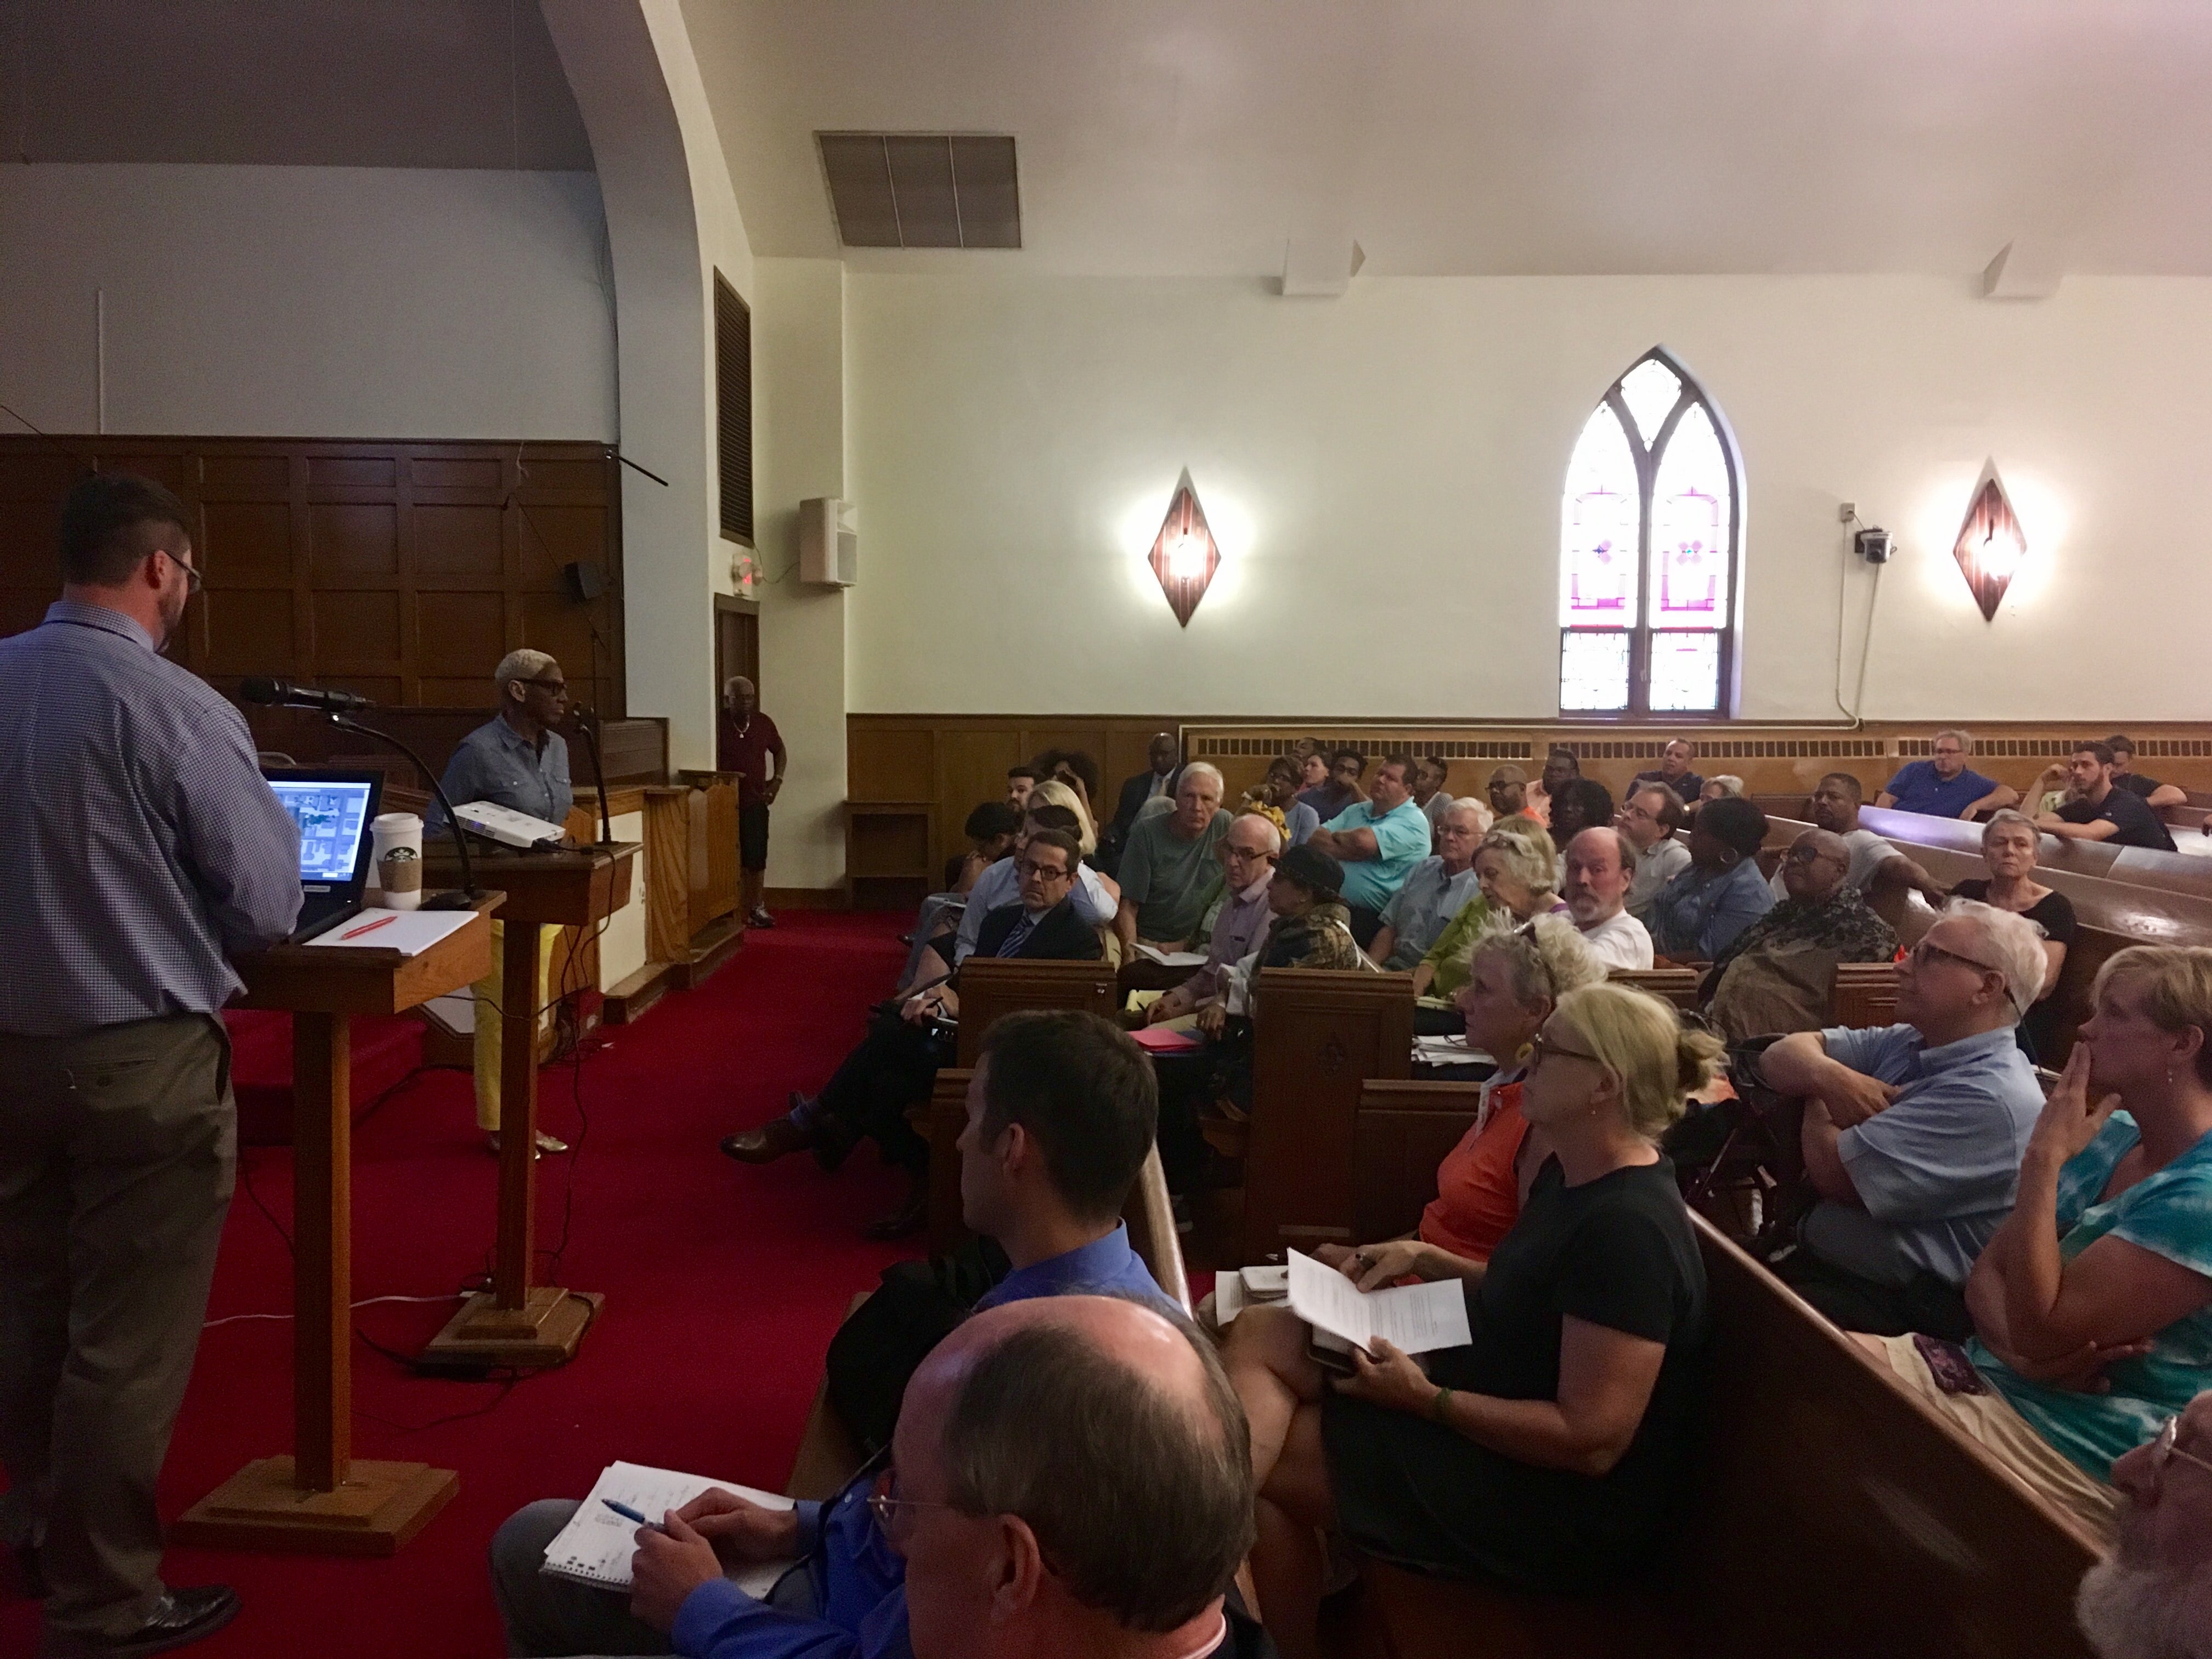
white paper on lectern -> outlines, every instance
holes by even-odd
[[[1291,1309],[1310,1325],[1367,1349],[1379,1337],[1411,1355],[1470,1343],[1462,1283],[1453,1279],[1361,1292],[1344,1274],[1298,1251],[1289,1252],[1289,1298]]]
[[[392,911],[366,909],[307,942],[308,948],[393,949],[408,957],[417,956],[465,926],[477,914],[473,911]],[[360,929],[358,937],[346,937]]]

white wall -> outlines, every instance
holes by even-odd
[[[106,431],[147,434],[611,440],[617,429],[612,305],[601,276],[604,228],[597,184],[590,173],[121,164],[0,167],[0,398],[45,430],[88,433],[100,428],[94,290],[106,290]]]
[[[2194,495],[2212,414],[2212,282],[2069,277],[2053,301],[2010,305],[1972,298],[1965,282],[1921,278],[1365,279],[1340,301],[1282,301],[1255,283],[851,273],[846,282],[853,497],[860,506],[863,581],[848,599],[851,707],[865,712],[1054,712],[1537,718],[1556,712],[1559,493],[1575,435],[1608,383],[1647,347],[1664,343],[1698,376],[1734,425],[1748,477],[1745,718],[1834,719],[1839,574],[1847,577],[1852,670],[1871,578],[1850,564],[1839,500],[1899,535],[1902,551],[1881,579],[1863,713],[1881,718],[2196,718],[2206,702],[2193,665],[2212,590],[2206,516]],[[2032,550],[1993,626],[1973,606],[1949,551],[1982,464],[1994,456],[2014,495]],[[1189,466],[1227,561],[1188,631],[1178,629],[1143,560],[1182,467]]]

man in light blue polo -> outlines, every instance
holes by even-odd
[[[1954,900],[1898,969],[1898,1025],[1870,1030],[1835,1029],[1789,1036],[1765,1051],[1759,1073],[1771,1088],[1806,1097],[1801,1141],[1808,1174],[1821,1199],[1802,1224],[1797,1251],[1777,1263],[1777,1272],[1814,1306],[1844,1328],[1897,1336],[1916,1331],[1960,1340],[1972,1333],[1962,1289],[1973,1261],[2014,1206],[2020,1162],[2045,1101],[2032,1066],[2018,1048],[2013,1028],[2040,989],[2046,966],[2039,929],[2020,916],[1978,902]]]
[[[1343,899],[1350,911],[1352,935],[1364,950],[1372,943],[1382,922],[1382,914],[1415,865],[1430,854],[1431,827],[1425,815],[1412,799],[1410,756],[1394,753],[1380,763],[1370,783],[1369,799],[1353,802],[1313,834],[1308,844],[1337,860],[1344,870]]]

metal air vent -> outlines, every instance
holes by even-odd
[[[842,244],[849,247],[924,248],[1019,248],[1021,245],[1015,142],[1012,136],[820,132],[816,134]]]

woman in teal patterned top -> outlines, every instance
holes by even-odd
[[[2118,953],[2101,968],[2093,988],[2094,1009],[2033,1135],[2021,1169],[2016,1207],[1976,1263],[1966,1291],[1979,1336],[1967,1350],[1978,1370],[2050,1444],[2099,1481],[2109,1481],[2112,1460],[2148,1439],[2212,1382],[2212,948],[2132,947]]]

